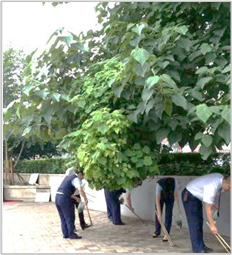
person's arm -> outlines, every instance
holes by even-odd
[[[77,204],[78,203],[81,201],[80,198],[75,195],[75,193],[71,195],[71,198],[75,200],[76,200]]]
[[[133,211],[134,211],[134,208],[132,207],[131,198],[131,194],[132,193],[128,192],[126,194],[126,203],[129,208]]]
[[[161,221],[162,217],[160,204],[160,200],[161,196],[157,194],[156,195],[155,202],[157,213],[158,220]]]
[[[212,211],[213,205],[208,203],[205,203],[205,207],[206,215],[208,220],[209,226],[213,234],[216,235],[218,232],[218,230],[214,222]]]
[[[78,189],[81,196],[83,197],[86,204],[87,205],[88,204],[88,200],[84,191],[82,187],[80,186]]]
[[[181,214],[182,213],[180,207],[180,202],[179,195],[177,191],[175,191],[174,194],[174,198],[177,204],[178,212]]]

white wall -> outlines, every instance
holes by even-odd
[[[150,221],[154,221],[155,217],[154,207],[155,193],[155,186],[158,179],[162,178],[162,176],[158,176],[153,179],[148,179],[144,181],[140,187],[135,188],[132,192],[132,203],[136,213],[141,219]],[[230,192],[224,192],[221,196],[221,202],[220,217],[217,222],[219,233],[223,235],[230,236]],[[86,186],[85,190],[90,201],[88,207],[93,210],[106,211],[106,205],[103,190],[99,191],[93,190]],[[181,191],[185,188],[186,184],[196,177],[182,176],[172,176],[177,179],[180,187],[179,194],[182,213],[182,221],[183,227],[188,228],[185,214],[183,206],[181,199]],[[121,206],[121,211],[122,215],[133,217],[136,217],[125,205]],[[175,226],[175,220],[178,216],[176,203],[175,205],[173,213],[173,223]],[[205,222],[204,227],[204,231],[211,232]],[[204,219],[206,220],[205,212],[204,214]]]

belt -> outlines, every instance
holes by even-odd
[[[64,193],[62,192],[56,192],[56,194],[59,194],[64,195]]]

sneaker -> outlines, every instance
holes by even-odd
[[[84,229],[91,227],[91,225],[85,224],[83,225],[81,225],[82,230],[86,230]]]
[[[114,224],[116,225],[125,225],[125,223],[121,222],[119,223]]]
[[[213,252],[213,249],[206,246],[204,246],[204,250],[208,252]]]
[[[155,238],[159,237],[160,235],[161,234],[156,234],[155,231],[152,237]]]
[[[81,236],[76,235],[78,234],[74,234],[68,238],[71,239],[81,239],[83,237]]]

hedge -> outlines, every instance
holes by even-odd
[[[201,158],[200,154],[196,153],[172,153],[168,154],[162,154],[159,161],[159,175],[173,175],[192,176],[190,175],[198,176],[206,174],[211,173],[217,172],[226,175],[230,175],[230,154],[213,154],[210,158],[205,161]],[[15,169],[15,172],[20,173],[40,173],[61,174],[65,173],[67,167],[67,163],[72,160],[69,158],[53,158],[51,159],[23,160],[19,161]]]

